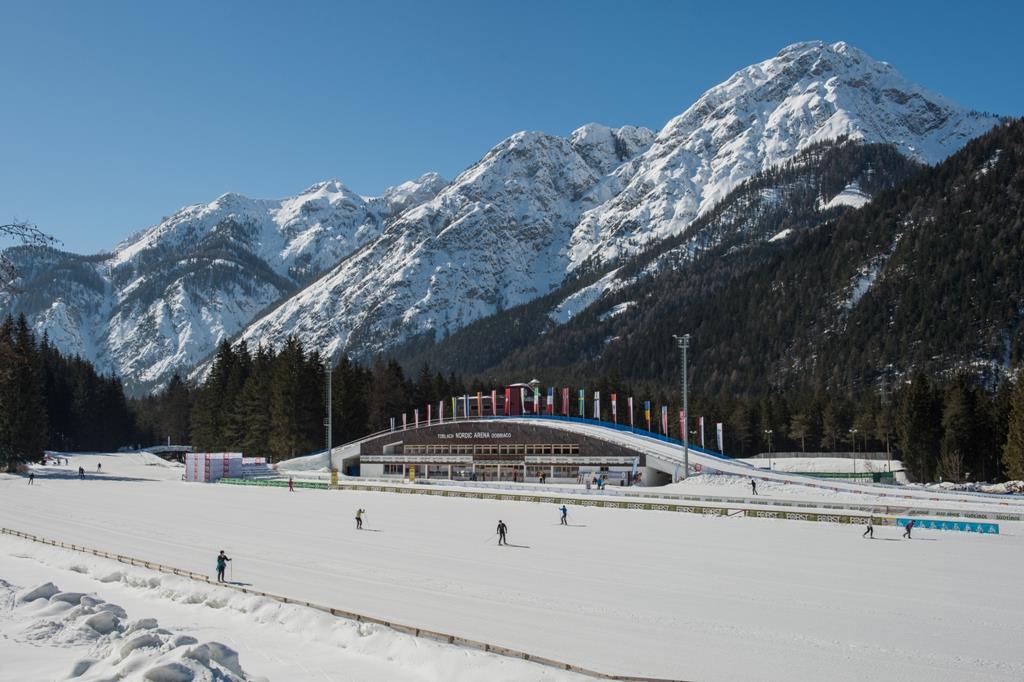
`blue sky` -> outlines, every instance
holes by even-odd
[[[971,108],[1018,116],[1024,112],[1020,34],[1024,13],[1016,3],[520,2],[147,2],[0,2],[0,223],[16,218],[31,220],[79,253],[106,249],[185,204],[210,200],[229,190],[261,198],[291,195],[322,179],[335,178],[366,195],[434,169],[450,179],[503,138],[524,128],[564,135],[585,122],[644,125],[657,130],[709,88],[746,65],[773,56],[782,46],[802,40],[846,41],[895,66],[906,76]]]

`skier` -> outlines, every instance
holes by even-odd
[[[905,527],[905,531],[903,537],[908,539],[912,539],[911,534],[912,529],[915,524],[915,520],[911,519],[907,523]]]
[[[84,468],[80,466],[79,469],[79,478],[84,480],[85,474]]]
[[[869,517],[866,523],[866,529],[861,538],[865,537],[869,537],[873,540],[873,520]]]
[[[357,510],[355,517],[357,530],[362,530],[362,517],[364,513],[365,515],[365,510],[361,508]]]
[[[564,504],[560,507],[561,515],[561,525],[567,525],[567,509]]]
[[[101,471],[101,463],[98,462],[97,465],[97,473],[100,473]]]
[[[226,556],[224,550],[221,550],[216,560],[217,578],[218,582],[225,582],[224,577],[226,566],[226,562],[231,561],[231,559]]]
[[[288,482],[288,488],[289,492],[294,492],[293,479],[292,477],[289,477]]]
[[[29,476],[28,483],[29,485],[33,485],[35,476],[34,472],[30,471]]]
[[[499,546],[503,544],[508,545],[506,537],[507,531],[507,527],[501,519],[497,526],[497,533],[499,537],[498,544]]]
[[[750,482],[752,490],[752,494],[753,496],[757,496],[758,495],[756,482],[754,479],[751,479]]]

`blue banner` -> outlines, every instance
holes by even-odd
[[[915,528],[959,531],[962,532],[972,532],[994,534],[999,534],[999,524],[987,522],[922,519],[913,519]],[[897,526],[904,527],[912,519],[906,518],[897,518]]]

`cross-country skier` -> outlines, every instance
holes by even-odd
[[[756,480],[752,478],[751,478],[750,482],[752,490],[752,495],[756,496],[758,495],[757,488]]]
[[[869,537],[873,540],[873,520],[870,518],[868,518],[866,524],[866,529],[861,538],[865,537]]]
[[[290,492],[294,492],[293,479],[292,477],[289,477],[288,482],[288,489]]]
[[[28,483],[29,485],[33,485],[35,476],[34,472],[30,471],[29,476]]]
[[[907,523],[905,527],[905,531],[903,537],[908,539],[912,539],[911,534],[912,529],[915,524],[915,520],[911,519]]]
[[[85,474],[84,468],[80,466],[79,469],[79,478],[84,480]]]
[[[365,510],[361,508],[357,510],[355,517],[357,530],[362,530],[362,517],[364,513],[365,515]]]
[[[227,557],[223,549],[221,550],[216,560],[217,578],[218,582],[225,582],[224,577],[226,566],[226,562],[231,561],[230,557]]]
[[[508,545],[506,537],[507,531],[507,527],[501,519],[497,526],[497,533],[499,537],[498,544],[499,546],[503,544]]]
[[[564,504],[560,507],[561,517],[561,525],[567,525],[567,509]]]
[[[97,473],[101,472],[101,463],[98,462],[97,465]]]

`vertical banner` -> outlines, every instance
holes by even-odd
[[[469,398],[468,394],[464,394],[463,399],[464,417],[468,419],[470,415],[469,404]]]
[[[444,422],[444,399],[439,400],[439,407],[438,411],[439,417],[439,422],[442,423]]]
[[[661,406],[661,413],[662,431],[663,435],[668,436],[668,406]]]
[[[547,407],[547,412],[550,416],[554,416],[555,388],[550,386],[548,390]]]
[[[505,388],[504,409],[504,416],[511,416],[511,388]]]
[[[417,428],[419,427],[419,409],[415,407],[414,412],[414,427]]]
[[[680,440],[686,440],[687,435],[686,431],[688,427],[686,415],[684,411],[680,409],[679,413],[680,435]]]
[[[497,393],[496,389],[492,389],[491,393],[492,411],[492,416],[497,416]]]
[[[644,411],[646,426],[646,431],[651,431],[651,408],[650,401],[644,401]]]
[[[396,422],[395,417],[391,417],[390,420],[390,431],[394,433],[396,426]]]
[[[407,417],[406,413],[402,412],[402,431],[406,430],[407,426]]]
[[[580,418],[585,418],[585,389],[579,389],[578,400],[579,414]]]
[[[699,436],[700,440],[701,448],[705,448],[705,439],[704,422],[704,418],[702,415],[699,419]]]
[[[617,394],[612,392],[611,397],[611,412],[613,423],[617,424]]]
[[[452,404],[452,418],[454,422],[457,418],[457,401],[456,397],[452,396],[451,400]]]
[[[600,420],[600,392],[594,391],[594,420]]]
[[[526,407],[526,389],[521,387],[519,390],[519,395],[520,399],[519,406],[519,414],[523,415],[527,414]]]
[[[428,402],[427,409],[427,425],[429,426],[432,422],[432,405]]]
[[[721,422],[717,422],[716,425],[716,431],[718,451],[724,454],[723,437],[723,426]]]
[[[540,397],[539,386],[535,386],[533,394],[533,410],[534,414],[540,414]]]
[[[628,396],[627,403],[629,415],[629,423],[631,428],[635,428],[634,417],[634,401],[632,396]]]
[[[478,391],[476,396],[477,404],[477,417],[483,417],[484,413],[482,405],[482,392]]]
[[[564,416],[569,416],[570,408],[569,387],[563,387],[562,392],[562,411]]]

